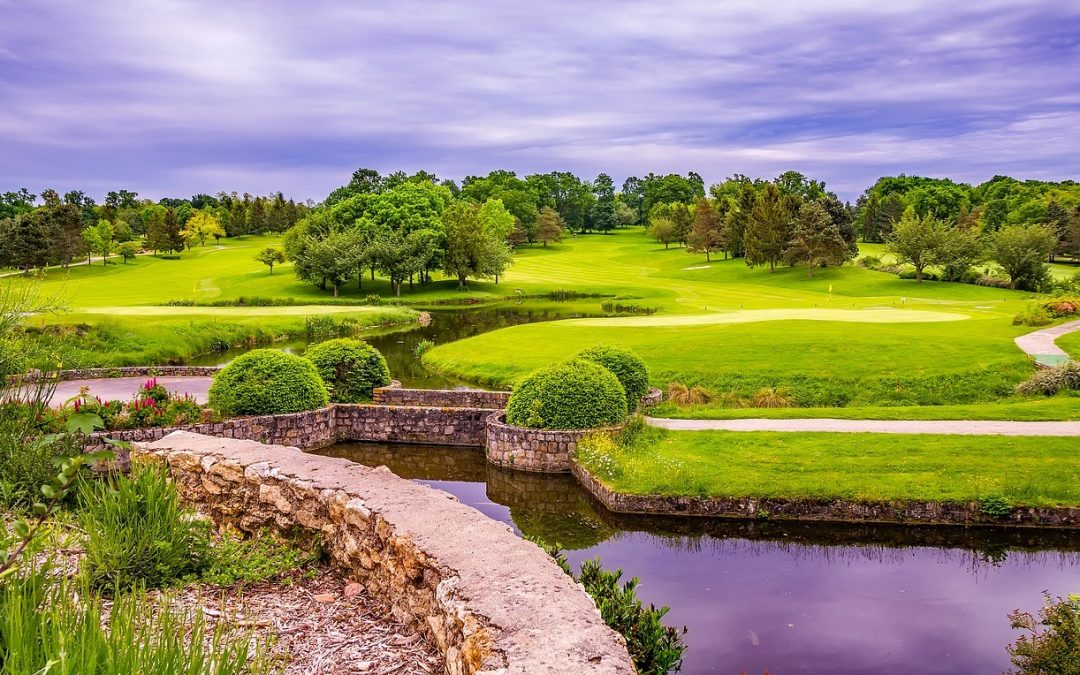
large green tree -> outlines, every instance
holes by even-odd
[[[755,202],[746,225],[744,240],[746,261],[748,266],[769,265],[770,273],[775,272],[776,265],[783,259],[784,252],[791,238],[793,226],[793,217],[790,197],[784,194],[775,184],[767,183],[757,192]]]
[[[700,197],[695,204],[692,227],[687,239],[687,246],[690,251],[705,253],[707,262],[711,260],[711,254],[723,250],[723,218],[712,202],[708,198]]]
[[[1023,288],[1027,290],[1038,290],[1049,276],[1046,262],[1057,243],[1057,234],[1047,225],[1037,223],[1033,224],[1005,227],[993,234],[990,241],[990,257],[998,263],[1010,278],[1010,289]]]
[[[943,253],[946,234],[944,224],[939,220],[931,216],[920,217],[915,211],[914,207],[909,206],[887,239],[887,250],[894,254],[899,263],[908,263],[914,266],[917,283],[922,283],[926,267],[940,262]]]
[[[608,233],[615,229],[618,223],[616,209],[614,184],[610,176],[601,172],[593,183],[593,190],[595,197],[595,202],[592,209],[591,218],[591,227],[599,232]]]
[[[784,254],[789,264],[806,263],[808,277],[812,277],[815,268],[832,265],[839,265],[854,256],[853,251],[828,213],[819,201],[807,201],[802,204],[796,216],[793,232]]]

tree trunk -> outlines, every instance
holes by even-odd
[[[339,284],[335,283],[333,286],[333,297],[336,297],[335,298],[339,297]]]
[[[373,266],[370,271],[371,281],[375,281],[375,267]]]
[[[774,273],[776,265],[775,260],[771,260],[769,261],[770,267],[770,274]]]
[[[916,279],[917,283],[921,284],[923,280],[923,268],[920,266],[916,266]]]
[[[710,257],[710,253],[707,249],[706,251],[705,250],[706,254],[707,263],[710,262],[711,262]]]
[[[392,285],[393,285],[396,297],[401,297],[401,289],[402,281],[392,281]]]
[[[459,289],[466,289],[466,283],[467,275],[458,274],[459,285]]]
[[[812,263],[808,261],[807,268],[807,273],[808,278],[812,278],[813,267]]]

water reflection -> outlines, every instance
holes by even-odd
[[[988,528],[903,527],[648,517],[611,514],[594,502],[570,477],[510,472],[487,465],[479,449],[377,444],[343,444],[323,451],[370,465],[385,465],[399,475],[442,489],[522,533],[563,544],[573,564],[595,556],[643,580],[639,592],[647,602],[671,605],[670,621],[690,626],[688,656],[683,672],[754,673],[996,673],[1009,668],[1005,645],[1014,638],[1005,614],[1014,608],[1037,609],[1043,588],[1059,595],[1080,590],[1080,536],[1067,532]]]

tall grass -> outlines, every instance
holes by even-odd
[[[271,671],[264,644],[252,644],[250,631],[231,632],[224,621],[209,629],[201,611],[176,609],[168,596],[153,598],[139,590],[119,596],[108,605],[83,581],[68,579],[48,568],[37,568],[0,583],[0,674],[92,675],[230,675],[242,673],[257,675]]]
[[[102,479],[87,479],[80,487],[78,495],[81,524],[86,533],[84,567],[92,587],[107,592],[116,588],[127,589],[141,584],[151,588],[164,586],[184,577],[196,574],[206,567],[209,557],[209,528],[181,506],[177,492],[169,483],[162,468],[135,464],[129,476],[112,476]]]

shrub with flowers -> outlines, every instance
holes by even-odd
[[[50,409],[43,412],[39,420],[39,427],[43,433],[56,433],[63,429],[67,420],[73,415],[91,413],[100,417],[103,430],[110,431],[154,427],[179,426],[198,423],[202,419],[204,408],[189,395],[175,396],[153,378],[141,385],[131,401],[107,400],[90,396],[85,389],[58,409]]]

